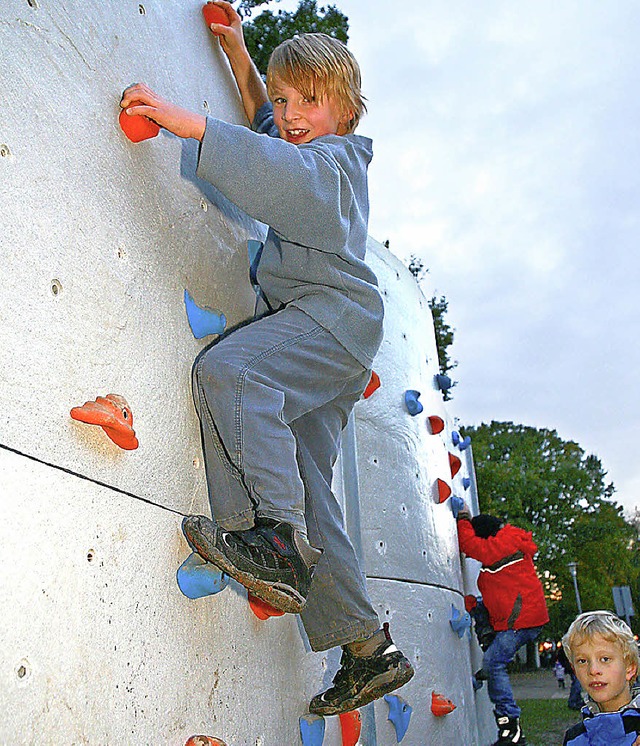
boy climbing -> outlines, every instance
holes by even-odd
[[[193,369],[194,398],[200,421],[213,521],[204,516],[187,516],[182,525],[192,549],[278,609],[300,614],[313,651],[342,646],[341,666],[328,690],[312,699],[310,711],[324,716],[350,711],[402,686],[414,675],[410,662],[393,644],[386,624],[381,628],[354,551],[344,527],[340,506],[331,490],[332,468],[338,453],[342,428],[371,376],[371,365],[382,338],[383,305],[375,276],[365,262],[368,213],[367,168],[372,156],[371,141],[353,133],[364,110],[358,64],[344,44],[323,34],[305,34],[284,42],[272,54],[265,86],[245,47],[240,16],[227,2],[214,3],[225,11],[230,25],[211,25],[228,56],[252,130],[186,111],[166,101],[141,83],[125,90],[121,103],[128,116],[145,116],[176,135],[201,141],[197,172],[246,213],[269,226],[255,275],[260,287],[261,316],[223,336],[199,355]]]

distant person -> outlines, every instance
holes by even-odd
[[[537,638],[549,619],[544,593],[533,562],[537,547],[530,532],[509,524],[505,524],[498,518],[484,513],[472,518],[466,505],[458,514],[458,534],[460,550],[468,556],[481,562],[478,585],[496,636],[484,653],[483,670],[488,678],[488,691],[498,728],[498,739],[493,746],[523,746],[527,743],[520,724],[521,711],[515,700],[507,671],[507,664],[512,661],[518,649]]]
[[[566,672],[564,667],[560,660],[556,659],[554,666],[554,674],[555,678],[558,683],[558,687],[565,690],[565,676]]]
[[[567,704],[569,709],[576,710],[581,710],[584,703],[582,695],[582,690],[579,679],[577,677],[561,643],[557,655],[565,670],[568,673],[571,681],[568,700]]]
[[[640,746],[640,695],[633,698],[631,685],[637,675],[639,664],[638,647],[632,632],[626,623],[609,611],[594,611],[581,614],[572,623],[562,641],[567,655],[583,688],[589,696],[589,701],[582,709],[583,721],[567,730],[563,746],[585,746],[599,744],[610,746]]]

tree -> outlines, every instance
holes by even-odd
[[[606,474],[599,459],[593,455],[587,455],[577,443],[561,439],[555,430],[541,429],[505,422],[493,422],[475,427],[462,427],[462,434],[471,436],[481,509],[533,532],[538,548],[537,565],[548,591],[551,622],[546,633],[559,639],[578,612],[568,562],[577,562],[580,591],[583,609],[613,608],[612,585],[630,585],[635,591],[640,575],[637,551],[638,529],[625,519],[621,507],[613,501],[614,485],[606,482]]]
[[[452,361],[449,354],[449,349],[453,345],[455,329],[446,322],[445,317],[448,310],[448,302],[443,294],[439,300],[434,295],[427,301],[432,314],[439,364],[440,373],[447,375],[457,366],[457,361]],[[408,266],[409,270],[419,285],[429,271],[424,265],[423,260],[415,255],[411,255]],[[452,400],[451,389],[444,392],[444,401]],[[455,386],[457,382],[453,382],[452,387]]]
[[[264,11],[252,21],[244,23],[244,37],[250,54],[261,74],[265,76],[269,59],[273,49],[283,41],[297,34],[304,33],[321,32],[347,43],[348,39],[348,18],[334,5],[318,8],[316,0],[301,0],[294,13],[280,10],[275,13],[269,10]],[[254,7],[264,4],[267,0],[242,0],[239,8],[249,14]]]

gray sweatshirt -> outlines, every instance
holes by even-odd
[[[256,115],[254,126],[259,132],[207,117],[207,126],[200,150],[197,175],[212,184],[247,214],[269,226],[257,274],[258,282],[271,307],[277,309],[288,304],[296,306],[333,334],[344,347],[365,367],[370,368],[382,338],[383,305],[375,275],[365,262],[368,215],[367,167],[372,157],[371,140],[357,135],[327,135],[298,146],[279,139],[273,123],[271,104],[265,104]]]

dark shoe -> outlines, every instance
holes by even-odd
[[[371,656],[359,657],[352,654],[347,648],[343,647],[341,666],[334,678],[332,687],[312,699],[309,708],[310,712],[319,715],[333,715],[348,712],[361,707],[378,698],[397,689],[409,681],[414,676],[414,670],[410,662],[394,645],[388,630],[389,626],[387,622],[383,625],[385,639]]]
[[[526,740],[520,726],[520,722],[519,718],[510,718],[507,716],[500,716],[494,713],[498,729],[498,733],[499,737],[493,746],[509,746],[513,745],[522,746],[526,746]]]
[[[191,548],[208,561],[214,564],[257,596],[279,610],[291,613],[299,613],[305,605],[316,563],[321,555],[320,551],[311,547],[292,525],[265,518],[256,518],[255,526],[250,530],[232,532],[226,531],[204,516],[186,516],[182,524],[183,532]]]

